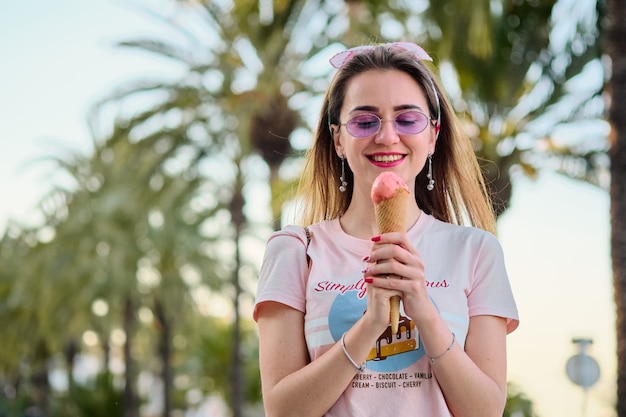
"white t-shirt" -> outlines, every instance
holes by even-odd
[[[279,302],[305,313],[304,329],[290,330],[296,335],[303,330],[311,360],[319,358],[350,329],[367,308],[366,287],[363,279],[364,257],[369,254],[373,242],[345,234],[336,218],[309,226],[311,240],[307,250],[307,237],[302,226],[288,226],[272,235],[268,243],[259,278],[256,306],[265,301]],[[423,260],[429,295],[461,346],[465,344],[470,316],[491,315],[506,318],[509,333],[518,326],[518,314],[506,272],[501,248],[494,235],[479,229],[448,224],[423,213],[407,234]],[[436,417],[451,416],[440,388],[432,372],[413,321],[402,312],[399,332],[393,336],[389,328],[372,348],[365,372],[357,374],[350,385],[325,416],[342,416],[403,415]]]

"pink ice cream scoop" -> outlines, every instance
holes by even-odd
[[[399,189],[403,189],[409,191],[408,187],[401,177],[392,171],[385,171],[378,175],[372,186],[371,193],[371,197],[374,204],[378,204],[383,200],[390,199],[397,193]]]

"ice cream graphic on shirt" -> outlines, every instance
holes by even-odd
[[[421,345],[418,332],[412,320],[404,314],[401,309],[398,333],[393,334],[390,325],[381,335],[367,357],[367,368],[379,372],[393,372],[404,369],[416,362],[424,356],[424,351]],[[367,306],[367,301],[365,297],[360,297],[353,290],[337,295],[330,309],[328,319],[330,333],[335,340],[339,340],[343,334],[355,323],[366,310]]]

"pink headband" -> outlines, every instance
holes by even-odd
[[[334,68],[339,69],[341,68],[356,55],[362,52],[372,51],[377,48],[377,45],[365,45],[361,46],[358,46],[345,51],[340,52],[333,56],[329,61]],[[432,59],[424,49],[414,43],[404,42],[394,42],[382,45],[391,50],[407,51],[412,52],[416,60],[423,60],[432,61]]]

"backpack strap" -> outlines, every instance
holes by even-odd
[[[307,265],[310,267],[311,260],[308,254],[308,248],[311,241],[311,234],[309,228],[306,226],[304,226],[304,230],[306,235],[307,241],[306,247],[307,253]]]

